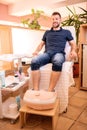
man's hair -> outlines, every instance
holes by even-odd
[[[52,16],[55,15],[59,15],[60,19],[61,18],[61,14],[58,12],[54,12],[53,11]]]

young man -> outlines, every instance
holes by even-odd
[[[65,50],[66,41],[68,41],[70,43],[71,47],[70,58],[73,59],[77,57],[76,50],[76,43],[75,43],[71,34],[70,31],[63,29],[60,27],[61,21],[61,17],[60,13],[56,12],[54,12],[51,17],[52,19],[52,27],[51,29],[46,31],[43,36],[41,43],[39,44],[37,48],[33,54],[33,56],[34,56],[32,60],[31,65],[33,84],[33,89],[35,90],[39,90],[40,73],[39,69],[40,67],[49,63],[52,63],[52,69],[48,91],[53,91],[55,87],[60,75],[62,70],[62,66],[65,60],[65,55],[64,48]],[[38,54],[41,50],[43,47],[44,45],[45,47],[45,52],[43,54],[39,54],[38,56]]]

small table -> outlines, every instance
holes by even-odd
[[[26,123],[26,114],[33,114],[45,116],[49,116],[52,117],[52,130],[55,130],[56,128],[58,118],[59,112],[59,99],[57,99],[55,103],[54,108],[49,110],[37,110],[27,107],[27,105],[22,106],[19,111],[20,113],[20,128],[23,128]]]
[[[16,102],[15,99],[16,96],[20,95],[21,99],[23,96],[25,91],[28,89],[29,85],[29,77],[25,77],[23,81],[18,83],[19,84],[14,87],[10,88],[8,88],[8,87],[0,89],[0,111],[1,115],[0,113],[0,118],[5,118],[3,117],[15,120],[18,118],[19,114],[19,111],[16,115],[12,116],[11,113],[10,115],[8,111],[7,111],[9,106],[11,103],[15,103]],[[14,97],[14,100],[11,98]],[[4,108],[4,112],[3,110]]]
[[[7,98],[12,96],[13,97],[18,96],[16,95],[20,95],[22,98],[24,93],[29,87],[29,77],[25,77],[23,81],[22,82],[18,82],[18,84],[12,87],[5,87],[1,89],[2,96],[2,100],[5,101]],[[11,83],[9,82],[12,81],[7,79],[13,79],[9,77],[15,77],[13,76],[8,76],[5,78],[9,81],[8,83],[10,84],[7,86],[11,86],[9,85],[13,83],[15,82],[14,79]]]

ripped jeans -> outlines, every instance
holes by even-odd
[[[42,53],[44,54],[40,54],[34,57],[33,58],[31,62],[31,68],[32,72],[34,70],[39,70],[40,67],[49,63],[52,63],[52,70],[55,71],[61,71],[62,69],[62,64],[64,63],[65,59],[65,55],[62,53],[56,53],[52,54],[46,53]]]

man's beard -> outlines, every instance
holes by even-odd
[[[53,24],[53,28],[57,28],[61,25],[57,24],[58,25]]]

